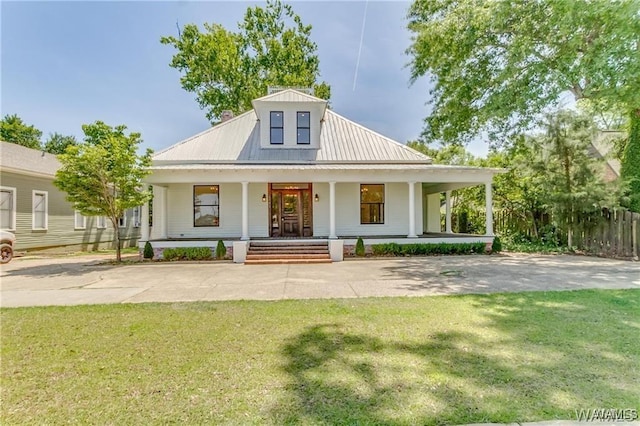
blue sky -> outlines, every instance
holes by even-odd
[[[159,43],[160,36],[177,34],[176,24],[215,22],[235,31],[247,7],[258,3],[240,2],[191,2],[183,1],[161,2],[21,2],[1,1],[1,56],[0,107],[2,116],[15,113],[44,132],[44,140],[49,133],[57,132],[82,138],[81,125],[99,120],[111,125],[124,124],[132,131],[141,132],[146,147],[159,150],[206,129],[210,126],[194,95],[183,90],[179,84],[180,73],[168,65],[174,52],[173,48]],[[313,26],[312,37],[317,44],[322,79],[332,85],[332,107],[337,113],[401,142],[417,138],[422,130],[424,117],[428,114],[429,85],[425,78],[409,86],[408,56],[404,52],[411,42],[405,18],[410,2],[333,2],[299,1],[290,3],[303,22]],[[353,86],[365,8],[366,22],[355,90]],[[476,141],[468,147],[475,154],[486,154],[486,145]]]

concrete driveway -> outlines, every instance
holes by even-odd
[[[110,257],[89,255],[61,258],[17,258],[0,269],[0,307],[118,303],[129,302],[159,302],[250,299],[259,300],[393,296],[416,296],[473,293],[568,290],[594,288],[609,289],[640,288],[640,263],[588,257],[561,255],[454,256],[352,260],[338,263],[313,265],[275,265],[255,266],[227,263],[145,263],[116,266],[103,263]]]

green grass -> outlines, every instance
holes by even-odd
[[[161,424],[448,424],[575,419],[575,409],[598,407],[640,408],[640,290],[623,290],[474,295],[445,297],[259,302],[223,302],[2,309],[2,392],[1,417],[4,424],[36,423]]]

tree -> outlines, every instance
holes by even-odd
[[[284,5],[278,0],[268,0],[265,8],[258,7],[248,8],[237,32],[230,31],[218,24],[204,23],[204,33],[194,24],[185,25],[179,37],[168,36],[161,38],[161,43],[172,45],[178,52],[173,56],[170,66],[184,73],[181,79],[182,88],[194,93],[201,108],[207,111],[206,116],[214,124],[225,110],[230,110],[237,114],[251,109],[253,99],[266,95],[268,86],[291,86],[314,87],[316,96],[329,100],[330,88],[325,82],[319,83],[319,60],[316,53],[317,45],[310,40],[311,26],[303,24],[299,16],[295,14],[290,5]]]
[[[126,125],[111,127],[100,121],[82,127],[85,135],[84,142],[69,146],[64,153],[58,156],[62,167],[57,171],[54,183],[58,188],[67,193],[67,200],[73,203],[75,209],[88,216],[106,216],[111,222],[114,229],[116,248],[116,261],[121,262],[121,248],[118,222],[127,209],[142,205],[151,197],[142,184],[142,179],[150,173],[148,167],[151,163],[151,150],[147,149],[145,155],[137,155],[137,149],[142,141],[139,133],[125,134]]]
[[[56,154],[56,155],[64,153],[66,148],[69,146],[77,145],[77,141],[75,137],[71,135],[67,136],[55,132],[55,133],[49,135],[48,139],[44,145],[44,150],[49,153]]]
[[[411,57],[411,81],[428,74],[435,84],[432,91],[434,108],[426,123],[425,133],[431,139],[447,141],[466,141],[483,130],[502,135],[515,134],[528,127],[540,113],[557,104],[563,93],[570,92],[576,100],[591,99],[608,108],[620,108],[627,111],[632,120],[640,120],[640,92],[637,87],[640,76],[640,3],[636,0],[604,0],[486,1],[415,0],[409,11],[409,29],[414,33],[413,42],[407,52]]]
[[[630,124],[634,127],[630,129],[627,143],[623,153],[621,165],[621,176],[626,185],[628,185],[629,199],[627,206],[633,211],[640,212],[640,120],[633,120]]]
[[[11,115],[5,115],[3,119],[0,122],[0,140],[7,142],[13,143],[34,149],[40,149],[41,147],[40,137],[42,136],[42,132],[34,127],[33,125],[28,125],[19,117],[15,114]]]

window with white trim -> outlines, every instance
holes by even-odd
[[[6,187],[0,187],[0,229],[14,231],[16,227],[16,188]]]
[[[32,205],[32,229],[37,230],[46,230],[48,226],[48,192],[46,191],[33,190]]]
[[[283,111],[270,111],[270,144],[284,144],[284,115]]]
[[[121,228],[123,228],[127,226],[127,212],[125,209],[122,216],[118,218],[118,226]]]
[[[107,227],[107,223],[106,218],[105,216],[98,216],[96,220],[96,227],[99,229],[104,229]]]
[[[297,144],[310,144],[310,112],[306,111],[299,112],[297,114]]]
[[[139,206],[133,208],[133,226],[137,228],[140,227],[141,223],[141,207]]]
[[[82,215],[79,211],[76,210],[74,214],[74,228],[77,229],[86,229],[86,216]]]

